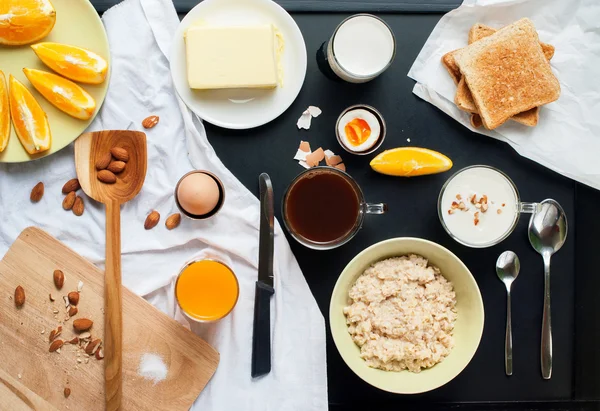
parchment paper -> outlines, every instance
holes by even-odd
[[[413,91],[416,95],[433,104],[471,130],[507,142],[521,155],[582,183],[600,190],[600,0],[465,0],[462,6],[446,14],[438,23],[407,75],[417,81]],[[482,23],[495,28],[500,28],[523,17],[528,17],[534,22],[541,41],[554,45],[556,50],[550,64],[561,85],[561,94],[558,100],[541,108],[538,126],[529,127],[510,121],[492,131],[483,128],[475,129],[470,124],[470,115],[458,109],[453,103],[456,87],[440,60],[444,53],[467,45],[469,28],[476,23]]]

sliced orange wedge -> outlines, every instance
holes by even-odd
[[[56,22],[56,12],[52,4],[49,0],[0,0],[0,44],[14,46],[32,43],[40,40],[50,33]]]
[[[35,154],[49,149],[51,144],[51,132],[46,114],[30,92],[24,85],[10,74],[9,84],[10,100],[10,108],[12,120],[16,133],[26,151],[30,154]]]
[[[4,151],[8,143],[10,136],[10,111],[8,91],[6,85],[6,81],[4,73],[0,69],[0,152]]]
[[[92,84],[97,84],[101,83],[105,80],[108,69],[108,62],[98,55],[88,50],[74,46],[56,43],[45,42],[36,44],[31,46],[34,51],[37,55],[46,65],[59,74],[69,79],[83,83]]]
[[[78,119],[87,120],[91,118],[95,110],[96,106],[95,99],[82,88],[73,82],[55,74],[35,69],[24,68],[23,71],[26,76],[39,93],[60,110]]]
[[[424,148],[412,147],[402,147],[385,151],[374,158],[370,163],[372,169],[378,173],[395,176],[408,177],[440,173],[449,170],[453,164],[451,160],[446,156],[438,152]]]

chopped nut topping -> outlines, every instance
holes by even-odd
[[[505,207],[506,204],[504,203],[503,202],[502,207]]]
[[[463,197],[459,194],[457,194],[456,197],[457,200],[461,200],[462,198]]]
[[[451,205],[451,208],[454,209],[459,207],[459,204],[455,201],[453,201]]]
[[[477,203],[476,202],[476,196],[474,193],[470,199],[470,202],[473,204]]]
[[[483,204],[487,204],[488,202],[488,197],[487,195],[483,195],[483,196],[481,200],[481,201]]]
[[[465,203],[461,201],[458,206],[459,209],[464,210],[466,207]]]
[[[481,209],[482,205],[480,203],[476,203],[475,206],[477,209]]]
[[[448,214],[453,214],[454,212],[454,210],[453,209],[449,209],[448,212]]]
[[[502,213],[502,209],[498,209],[497,212],[497,214],[501,214]]]
[[[481,207],[482,212],[486,212],[488,209],[488,205],[487,203],[483,203]]]

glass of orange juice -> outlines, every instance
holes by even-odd
[[[237,302],[239,294],[239,286],[237,278],[231,268],[222,262],[210,259],[200,259],[188,263],[178,275],[175,286],[175,296],[179,306],[186,317],[196,322],[213,322],[222,319],[232,311]]]

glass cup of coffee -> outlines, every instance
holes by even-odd
[[[362,226],[366,214],[384,214],[387,210],[387,205],[382,203],[374,204],[366,203],[363,193],[356,181],[348,174],[336,168],[322,166],[308,169],[297,176],[286,190],[283,199],[283,221],[286,228],[295,240],[305,246],[313,249],[322,250],[332,249],[340,246],[351,240],[358,232]]]
[[[441,189],[438,200],[438,214],[443,227],[453,239],[462,244],[474,248],[483,248],[495,245],[507,238],[515,229],[521,214],[528,214],[535,213],[539,208],[539,204],[522,202],[516,186],[512,180],[504,173],[496,168],[484,165],[474,165],[460,170],[450,177]]]
[[[372,80],[381,74],[392,64],[396,51],[396,41],[392,30],[387,23],[378,17],[370,14],[357,14],[347,18],[340,23],[329,40],[323,44],[317,55],[317,61],[322,71],[330,78],[338,78],[351,83],[363,83]]]

